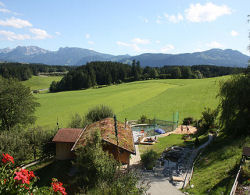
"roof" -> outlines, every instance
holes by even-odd
[[[55,142],[60,142],[75,143],[83,130],[84,129],[70,128],[61,128],[63,129],[59,129],[57,133],[54,137],[52,141]]]
[[[91,136],[92,132],[97,131],[95,130],[100,131],[101,136],[103,141],[105,141],[113,145],[117,145],[117,140],[115,135],[114,120],[113,118],[107,118],[100,121],[95,122],[88,126],[86,128],[81,135],[77,142],[73,147],[72,150],[73,150],[80,147],[81,146],[86,144],[87,139]],[[117,121],[118,137],[119,144],[118,147],[123,149],[133,154],[135,154],[135,150],[133,136],[131,128],[128,125],[125,129],[125,124],[121,122]]]
[[[244,147],[243,150],[243,154],[241,155],[249,157],[250,155],[250,147]]]

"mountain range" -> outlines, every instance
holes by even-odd
[[[250,56],[245,55],[240,52],[236,50],[228,49],[223,50],[221,49],[211,49],[206,51],[200,52],[189,53],[175,54],[151,53],[146,53],[139,55],[134,56],[126,55],[114,55],[106,54],[87,49],[72,47],[68,47],[60,48],[56,51],[52,51],[46,50],[36,46],[18,46],[12,49],[8,48],[0,49],[0,61],[16,62],[27,63],[39,63],[51,65],[82,65],[92,61],[116,61],[131,64],[134,59],[140,62],[141,66],[152,66],[152,67],[168,65],[199,65],[203,64],[208,65],[227,66],[232,67],[246,67]]]

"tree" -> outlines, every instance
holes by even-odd
[[[172,77],[178,79],[182,77],[180,68],[179,67],[175,67],[177,68],[174,68],[172,73]]]
[[[12,79],[8,80],[2,79],[0,77],[0,124],[1,129],[3,129],[10,130],[10,129],[18,124],[24,125],[33,123],[35,121],[35,117],[33,115],[34,112],[36,107],[39,106],[39,103],[35,102],[36,98],[32,95],[30,89]]]
[[[217,127],[216,122],[217,117],[219,112],[218,108],[214,109],[208,108],[204,108],[206,109],[202,112],[202,116],[200,120],[199,121],[198,128],[197,126],[198,130],[198,135],[202,135],[208,133],[209,130],[213,128]]]
[[[190,67],[188,66],[186,66],[182,68],[182,76],[184,79],[188,79],[192,78],[192,72]]]
[[[96,131],[98,132],[93,132],[92,139],[89,139],[84,147],[80,147],[76,152],[76,159],[74,164],[76,167],[78,171],[77,177],[77,183],[82,187],[93,187],[99,183],[100,182],[105,181],[109,183],[112,181],[116,172],[117,167],[117,163],[112,156],[108,154],[109,153],[103,151],[102,147],[102,143],[101,139],[100,132]]]
[[[250,75],[247,71],[246,74],[236,75],[222,84],[219,92],[221,113],[220,120],[221,125],[228,134],[238,136],[242,135],[246,135],[250,133],[250,121],[249,123],[250,115]]]

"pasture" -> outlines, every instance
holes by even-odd
[[[57,81],[61,80],[62,76],[31,76],[33,77],[28,80],[22,82],[24,85],[30,87],[31,90],[45,89],[49,88],[50,85],[52,81]]]
[[[66,127],[70,120],[72,115],[76,113],[83,115],[92,107],[99,104],[104,104],[109,106],[113,109],[117,116],[118,120],[122,121],[126,118],[130,120],[137,119],[143,114],[151,118],[155,118],[167,120],[172,120],[174,111],[179,111],[179,121],[181,122],[184,117],[191,116],[195,118],[199,118],[205,106],[206,107],[216,108],[220,99],[216,98],[219,87],[219,83],[229,77],[227,76],[221,77],[202,79],[176,79],[154,80],[140,81],[109,86],[104,88],[83,90],[52,93],[36,94],[38,101],[41,105],[36,111],[35,115],[37,116],[36,124],[41,126],[54,127],[56,126],[57,118],[60,127]],[[48,88],[45,85],[43,87]]]

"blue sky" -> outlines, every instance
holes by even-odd
[[[236,49],[248,55],[247,46],[249,43],[248,34],[250,26],[247,22],[247,15],[250,14],[250,0],[216,0],[211,1],[195,0],[191,1],[187,0],[99,0],[0,0],[0,48],[33,45],[37,46],[50,50],[56,50],[61,47],[79,47],[116,55],[125,54],[135,55],[148,52],[157,53],[179,53],[201,51],[213,48],[232,49]]]

